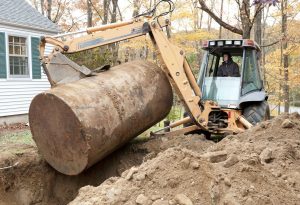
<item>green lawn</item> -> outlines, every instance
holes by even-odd
[[[2,135],[0,135],[0,145],[5,144],[13,143],[16,144],[22,144],[35,145],[34,140],[33,142],[32,136],[30,130],[25,130],[23,131],[17,131],[9,133]],[[182,118],[183,112],[183,110],[181,106],[173,106],[171,111],[167,117],[163,120],[147,130],[138,136],[135,140],[139,141],[143,141],[148,139],[151,131],[154,132],[158,130],[163,128],[164,124],[163,121],[167,119],[171,121],[172,122],[176,121]]]
[[[3,144],[7,144],[11,143],[18,144],[22,144],[35,145],[34,140],[33,142],[32,136],[30,130],[26,130],[24,131],[20,131],[12,133],[9,133],[2,136],[0,136],[0,145]]]

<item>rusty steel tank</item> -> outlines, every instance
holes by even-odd
[[[76,175],[82,172],[111,153],[161,120],[169,113],[172,105],[172,90],[168,80],[164,72],[157,66],[149,62],[141,61],[135,61],[117,66],[108,71],[70,83],[59,85],[47,91],[36,96],[31,103],[29,113],[29,119],[31,131],[34,139],[41,154],[51,166],[61,173],[68,175]]]

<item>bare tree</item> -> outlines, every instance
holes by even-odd
[[[52,0],[47,0],[47,16],[49,20],[53,20],[51,19],[52,9]]]
[[[92,20],[93,16],[92,9],[92,5],[91,0],[87,0],[87,25],[88,27],[92,27]]]
[[[207,23],[208,27],[208,31],[212,30],[211,29],[212,20],[212,16],[208,15],[208,22]],[[212,11],[214,7],[215,1],[216,0],[212,0],[211,4],[209,9]]]
[[[202,28],[203,14],[203,10],[201,10],[200,18],[198,28],[201,29]]]
[[[44,13],[44,2],[45,4],[44,0],[40,0],[40,6],[42,15],[44,15],[45,11]]]
[[[103,19],[102,24],[107,24],[108,22],[109,8],[110,4],[110,0],[103,0]]]
[[[111,51],[113,56],[112,61],[113,65],[116,65],[118,59],[119,43],[113,43],[110,48],[111,48]],[[117,16],[118,0],[111,0],[112,4],[111,21],[111,23],[115,23],[117,20]]]
[[[284,83],[283,88],[284,106],[284,112],[289,112],[289,102],[290,104],[289,95],[289,86],[288,82],[289,80],[288,69],[289,65],[288,58],[288,52],[285,50],[288,48],[287,35],[287,10],[288,0],[282,0],[281,3],[281,7],[282,23],[281,30],[283,38],[282,41],[282,59],[284,71]]]
[[[112,6],[111,19],[111,23],[113,23],[117,21],[117,12],[118,4],[118,0],[112,0]]]
[[[133,3],[133,16],[132,14],[133,17],[138,15],[140,10],[141,4],[141,0],[134,0]]]
[[[37,0],[32,0],[32,2],[36,10],[37,9],[38,11],[38,6],[39,8]]]
[[[266,8],[268,9],[263,10],[262,13],[263,18],[262,29],[262,44],[265,44],[266,28],[266,24],[269,12],[269,7]],[[262,65],[263,77],[265,83],[266,81],[266,72],[265,68],[266,60],[266,49],[263,45],[262,50]]]
[[[262,11],[263,10],[259,11],[256,18],[255,17],[254,30],[254,39],[260,46],[262,42]],[[260,5],[258,4],[255,6],[257,7]]]
[[[254,13],[253,17],[251,19],[250,11],[251,3],[250,5],[250,0],[235,0],[239,9],[239,13],[240,13],[239,17],[241,21],[242,27],[242,29],[235,26],[231,25],[218,16],[206,5],[206,1],[204,0],[198,0],[201,9],[207,13],[210,16],[221,26],[235,33],[239,34],[243,36],[243,38],[250,38],[251,30],[252,28],[257,15],[261,10],[263,8],[264,4],[260,4],[260,6],[256,7]]]
[[[223,20],[222,17],[223,19],[223,8],[224,0],[221,0],[220,16],[220,19]],[[222,27],[220,24],[219,33],[219,37],[221,40],[222,36]]]

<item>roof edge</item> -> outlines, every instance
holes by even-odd
[[[47,32],[55,34],[57,34],[61,31],[60,30],[56,30],[56,31],[49,29],[38,28],[36,27],[25,25],[15,23],[7,22],[0,21],[0,25],[1,24],[9,26],[16,26],[22,28],[34,30],[43,32]]]

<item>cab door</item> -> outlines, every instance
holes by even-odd
[[[245,48],[244,51],[244,59],[242,77],[242,83],[241,96],[243,96],[252,92],[258,91],[262,90],[263,86],[258,64],[257,54],[256,50],[249,48]]]

